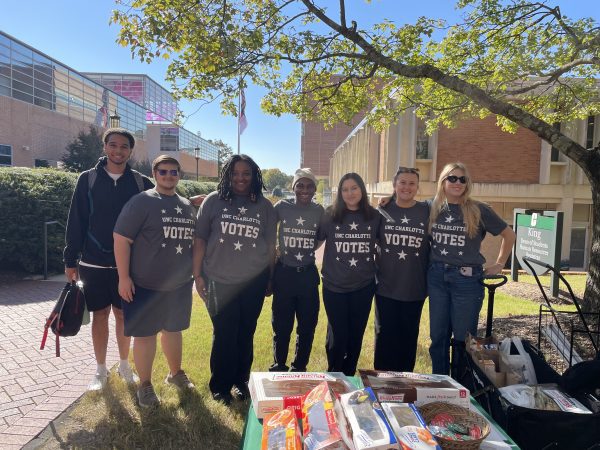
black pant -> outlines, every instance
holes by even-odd
[[[407,371],[412,373],[415,363],[420,320],[424,301],[403,302],[376,294],[375,340],[374,365],[375,370]]]
[[[213,339],[210,360],[211,377],[209,383],[209,387],[212,393],[228,394],[233,385],[242,385],[248,382],[253,358],[253,340],[258,318],[261,312],[269,276],[269,269],[245,283],[235,284],[223,284],[210,280],[206,280],[208,292],[207,308],[213,324]]]
[[[326,339],[326,350],[328,362],[328,372],[342,372],[348,376],[354,376],[361,350],[363,337],[371,308],[372,300],[375,290],[375,281],[365,287],[351,292],[339,293],[323,288],[323,300],[328,319],[328,327]]]
[[[319,277],[315,264],[298,268],[276,264],[273,281],[272,321],[273,333],[273,347],[274,363],[271,369],[280,370],[287,370],[286,363],[289,349],[290,337],[296,316],[298,323],[296,330],[296,343],[294,359],[291,364],[291,370],[296,371],[306,371],[310,355],[319,313],[319,295],[318,291]]]

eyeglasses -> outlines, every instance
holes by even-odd
[[[467,180],[468,179],[464,176],[460,176],[450,175],[451,176],[447,176],[446,179],[447,181],[453,184],[457,182],[459,182],[462,184],[466,184]]]
[[[166,169],[157,169],[158,174],[161,176],[165,176],[168,174],[175,177],[179,175],[179,170],[175,169],[168,170]]]
[[[398,166],[397,174],[406,173],[420,174],[419,173],[419,169],[417,168],[412,168],[400,166],[399,168]]]

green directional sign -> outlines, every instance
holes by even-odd
[[[530,262],[531,268],[522,259],[526,257],[549,265],[558,269],[560,257],[562,238],[562,212],[550,211],[536,212],[520,209],[515,209],[515,225],[516,241],[513,256],[513,279],[517,281],[518,277],[516,269],[515,258],[518,262],[519,266],[531,275],[541,275],[546,273],[550,270],[544,266]],[[556,296],[558,292],[558,278],[553,274],[551,286],[552,295]]]

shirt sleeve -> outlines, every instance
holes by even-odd
[[[211,214],[214,208],[214,203],[218,201],[217,195],[209,194],[200,207],[198,211],[197,219],[195,229],[195,237],[207,241],[209,237],[210,233],[211,225]]]
[[[507,223],[496,214],[488,205],[481,203],[480,205],[481,217],[481,221],[485,230],[496,236],[499,234],[507,227]]]
[[[318,241],[322,241],[327,239],[328,226],[331,221],[331,216],[329,211],[325,211],[321,217],[321,220],[318,229],[317,237]]]
[[[88,228],[89,217],[89,213],[88,187],[89,183],[88,179],[89,175],[89,171],[81,174],[78,178],[71,202],[68,217],[65,236],[66,245],[63,254],[65,266],[71,268],[76,267],[77,261],[80,257]]]
[[[147,209],[143,207],[144,199],[143,194],[137,194],[130,199],[124,206],[119,216],[115,225],[114,232],[127,238],[134,240],[138,234],[147,218]]]

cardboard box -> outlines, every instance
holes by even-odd
[[[291,372],[252,372],[250,376],[249,387],[252,402],[257,418],[262,419],[266,414],[277,412],[287,407],[291,407],[295,410],[297,417],[300,417],[301,399],[308,392],[323,381],[327,381],[334,392],[338,395],[351,391],[355,389],[350,381],[343,373]]]
[[[469,390],[448,376],[432,374],[420,374],[408,372],[390,372],[370,370],[359,370],[364,386],[372,388],[380,402],[396,402],[413,403],[417,406],[428,403],[438,401],[446,402],[469,408]]]
[[[381,404],[383,410],[397,438],[401,450],[442,450],[435,438],[427,428],[424,420],[415,406],[411,403],[390,403],[386,402]]]
[[[351,431],[352,441],[356,450],[378,450],[399,449],[396,438],[372,390],[368,387],[363,389],[357,390],[340,396],[340,402],[346,419],[349,425]]]
[[[294,411],[290,408],[288,408],[273,414],[267,414],[263,421],[263,431],[261,445],[261,450],[268,450],[285,448],[287,450],[302,450],[301,436],[299,425]]]

